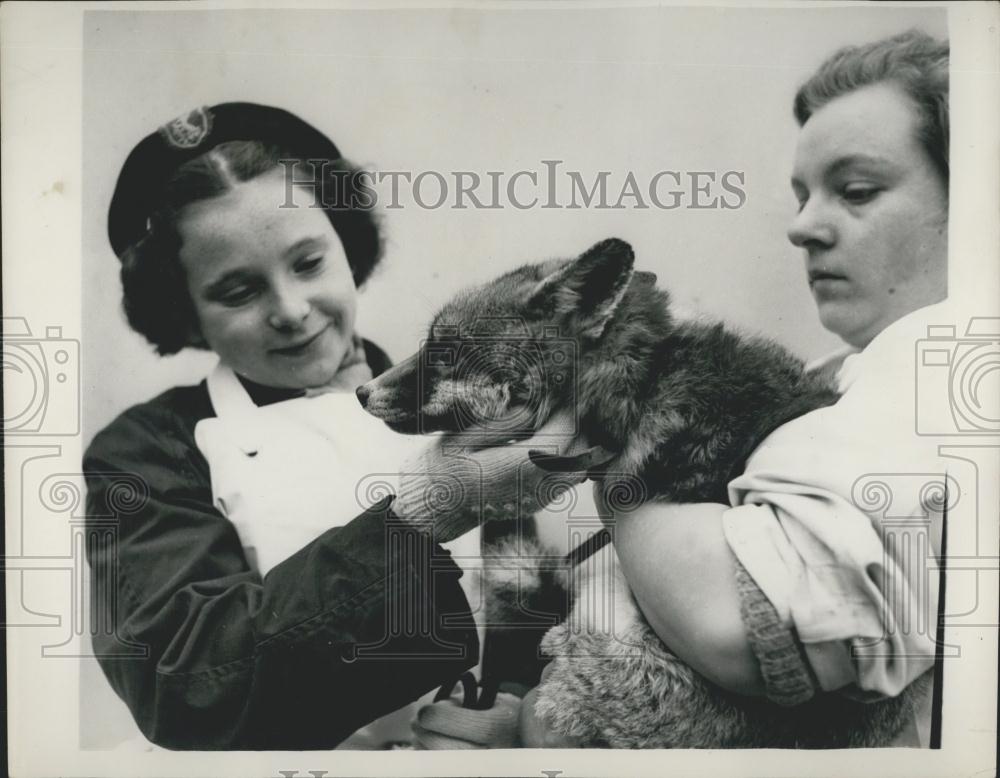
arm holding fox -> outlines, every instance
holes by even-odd
[[[748,639],[740,612],[740,599],[734,574],[736,560],[723,534],[722,517],[729,506],[712,503],[682,504],[648,503],[616,521],[615,548],[625,576],[644,615],[652,628],[670,649],[708,680],[729,691],[746,695],[762,695],[766,691],[760,669]]]

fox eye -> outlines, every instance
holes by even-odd
[[[426,365],[430,367],[451,367],[454,363],[454,354],[453,350],[445,348],[432,348],[427,351],[426,356]]]

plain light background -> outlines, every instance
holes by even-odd
[[[383,212],[387,247],[384,262],[361,296],[360,331],[400,360],[414,350],[435,309],[459,289],[522,263],[557,256],[574,256],[599,239],[614,235],[632,243],[639,268],[655,271],[678,305],[775,338],[805,358],[819,357],[840,343],[820,327],[806,283],[802,255],[784,236],[795,206],[788,182],[797,129],[790,110],[795,89],[832,50],[917,26],[943,38],[948,33],[941,8],[762,8],[478,9],[87,12],[84,23],[83,158],[83,443],[122,410],[176,384],[200,381],[215,358],[192,350],[164,360],[127,327],[121,311],[117,261],[107,244],[106,211],[121,164],[133,146],[156,127],[196,106],[239,100],[277,105],[292,110],[331,136],[345,156],[370,170],[449,171],[544,171],[541,160],[558,159],[589,182],[600,170],[608,170],[612,202],[629,170],[643,183],[659,170],[744,172],[747,202],[738,210],[545,210],[472,210],[406,208]]]
[[[945,15],[939,8],[872,8],[564,8],[287,11],[97,11],[85,13],[83,65],[83,318],[82,361],[84,442],[125,408],[180,383],[198,382],[215,361],[207,353],[187,352],[164,360],[128,328],[121,312],[117,262],[106,240],[106,212],[120,166],[135,143],[156,127],[196,106],[239,100],[273,104],[293,111],[330,135],[347,157],[370,170],[449,171],[544,171],[541,160],[558,159],[589,182],[601,170],[611,171],[611,200],[629,170],[643,183],[659,170],[744,172],[747,202],[738,210],[471,210],[404,208],[383,213],[387,245],[385,261],[360,298],[360,330],[399,360],[414,350],[435,309],[463,286],[482,281],[523,262],[575,254],[611,234],[632,242],[640,269],[653,270],[681,308],[726,320],[749,332],[769,334],[806,359],[837,348],[839,341],[820,327],[806,283],[802,255],[784,236],[795,206],[788,182],[797,130],[790,108],[795,89],[834,49],[916,27],[946,37]],[[132,722],[94,664],[87,663],[81,681],[82,747],[110,747],[127,735]]]

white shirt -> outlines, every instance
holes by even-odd
[[[927,337],[928,326],[952,321],[943,303],[916,311],[887,327],[863,351],[845,356],[838,377],[841,400],[790,422],[773,432],[750,457],[745,473],[729,484],[731,507],[722,522],[731,549],[775,607],[784,622],[795,629],[821,687],[862,698],[894,696],[934,664],[939,571],[934,562],[940,551],[941,509],[945,483],[955,493],[935,439],[916,434],[919,341]]]

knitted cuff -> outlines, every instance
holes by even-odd
[[[461,502],[456,504],[449,494],[436,493],[432,479],[420,477],[409,477],[401,480],[392,508],[398,517],[420,529],[432,533],[437,542],[447,542],[465,533],[477,525],[478,517]]]
[[[779,705],[792,706],[804,703],[813,697],[818,690],[818,684],[805,657],[804,651],[792,631],[782,623],[775,608],[737,558],[735,573],[740,600],[740,611],[752,650],[758,661],[765,684],[768,698]]]

